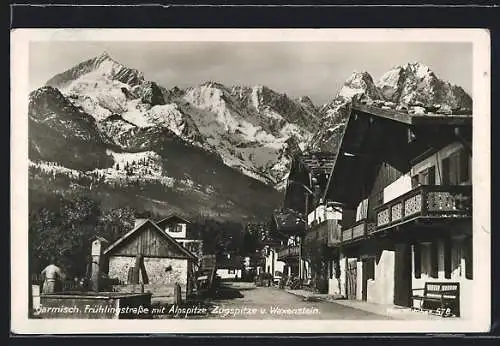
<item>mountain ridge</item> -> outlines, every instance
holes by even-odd
[[[336,151],[348,114],[349,106],[354,100],[386,108],[424,114],[430,108],[449,115],[453,110],[472,108],[472,100],[462,88],[441,80],[424,64],[410,64],[396,66],[376,80],[366,71],[354,71],[330,101],[322,106],[316,106],[308,96],[292,97],[262,85],[249,86],[239,85],[226,86],[216,81],[206,81],[196,86],[181,89],[176,86],[168,89],[156,82],[146,80],[140,71],[126,67],[105,52],[52,77],[45,86],[30,93],[30,158],[36,164],[51,162],[90,176],[97,175],[109,195],[109,184],[118,187],[126,181],[134,181],[141,186],[148,183],[176,194],[176,201],[162,202],[177,210],[182,207],[195,210],[205,204],[210,204],[214,214],[234,208],[234,217],[269,212],[279,205],[281,193],[295,151],[322,150]],[[240,195],[253,196],[246,201],[236,198],[238,187],[226,185],[230,182],[241,185]],[[150,198],[137,190],[136,198]],[[228,181],[224,184],[213,171]],[[182,199],[191,201],[195,207],[186,204]],[[196,192],[188,192],[194,185]],[[56,168],[50,163],[48,170]],[[216,203],[207,202],[212,198]]]

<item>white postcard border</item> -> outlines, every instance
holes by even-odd
[[[22,334],[139,333],[144,334],[157,333],[192,334],[207,333],[407,333],[413,332],[440,333],[488,332],[491,321],[491,276],[490,171],[490,97],[490,33],[484,29],[24,29],[11,30],[11,293],[11,332]],[[474,159],[473,172],[473,265],[474,275],[473,293],[474,304],[472,320],[406,321],[362,321],[336,320],[274,320],[272,324],[266,320],[167,320],[82,320],[72,319],[46,320],[28,319],[28,208],[28,90],[29,41],[69,41],[289,41],[398,42],[471,42],[473,46],[473,155]]]

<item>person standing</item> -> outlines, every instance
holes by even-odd
[[[54,293],[60,290],[61,286],[61,282],[63,278],[63,272],[59,267],[54,264],[50,264],[43,269],[41,273],[43,280],[43,284],[42,293]]]

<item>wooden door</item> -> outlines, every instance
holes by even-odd
[[[357,267],[357,261],[348,261],[346,271],[346,281],[347,299],[356,299]]]
[[[395,247],[394,287],[394,304],[401,306],[411,306],[411,274],[412,270],[411,265],[411,248],[409,244],[396,244]]]
[[[367,300],[367,290],[368,286],[367,284],[369,279],[374,279],[375,269],[375,260],[373,257],[363,258],[362,265],[362,300]]]

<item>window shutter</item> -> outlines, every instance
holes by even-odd
[[[450,185],[450,157],[449,157],[442,159],[442,185]]]
[[[421,278],[421,269],[422,265],[421,260],[421,246],[419,243],[415,243],[414,246],[414,272],[415,278]]]
[[[413,189],[419,186],[419,176],[418,174],[416,175],[412,177],[411,176],[411,181],[412,189]]]
[[[418,176],[419,184],[420,185],[426,185],[426,179],[427,181],[426,177],[427,173],[426,171],[421,171],[423,172],[420,172]]]
[[[432,166],[428,168],[427,183],[429,185],[435,185],[435,166]]]
[[[449,184],[452,185],[457,185],[462,182],[461,177],[461,155],[460,151],[458,151],[449,156],[449,170],[448,168]]]
[[[431,271],[430,276],[433,278],[438,278],[438,249],[437,244],[436,242],[432,242],[430,246],[430,253]]]
[[[444,242],[444,266],[445,278],[450,280],[451,276],[451,242],[449,238],[446,238]]]
[[[469,158],[467,153],[463,147],[460,151],[459,157],[460,167],[460,183],[461,183],[469,181]]]

